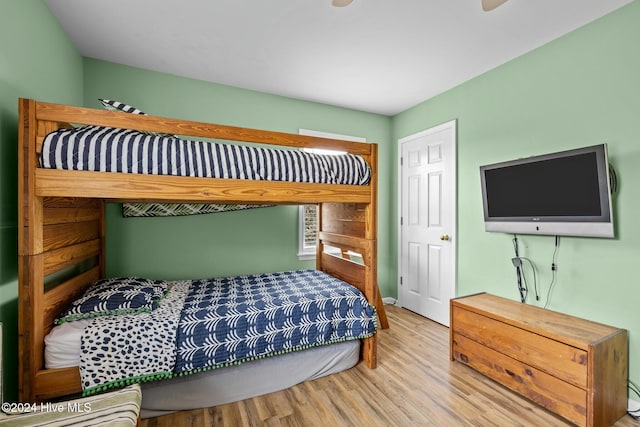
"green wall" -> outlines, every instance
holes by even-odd
[[[82,103],[82,59],[46,6],[40,1],[0,0],[0,81],[0,320],[4,325],[3,347],[5,400],[15,401],[17,395],[17,176],[18,97],[36,98],[45,101],[75,104]]]
[[[638,49],[640,42],[640,2],[634,2],[620,10],[404,112],[393,118],[393,134],[395,140],[452,119],[458,119],[457,172],[458,234],[457,295],[486,291],[518,300],[514,269],[510,260],[513,256],[512,235],[484,232],[479,165],[607,142],[611,163],[617,171],[620,187],[614,201],[616,239],[562,237],[557,258],[557,282],[553,288],[548,308],[628,329],[630,336],[630,376],[640,383],[640,313],[635,302],[640,301],[640,281],[637,274],[640,257],[640,223],[637,219],[640,206],[640,57]],[[541,300],[535,301],[529,268],[529,303],[544,306],[551,279],[551,265],[554,246],[554,236],[522,236],[518,237],[522,256],[528,257],[536,264]]]
[[[282,97],[85,58],[84,63],[84,101],[86,106],[99,107],[98,98],[116,99],[135,106],[148,114],[294,133],[301,128],[366,137],[367,141],[378,143],[380,153],[379,274],[382,295],[390,295],[395,289],[395,273],[390,251],[389,230],[391,210],[390,188],[392,180],[388,165],[391,159],[390,118],[383,116]],[[169,218],[121,218],[120,205],[108,205],[107,271],[109,275],[131,274],[162,278],[195,278],[272,271],[283,269],[314,267],[314,261],[297,261],[297,206],[282,206],[197,216]]]

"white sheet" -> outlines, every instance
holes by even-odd
[[[44,339],[45,347],[45,365],[46,369],[79,366],[80,362],[81,334],[84,327],[90,323],[92,319],[83,319],[64,323],[54,327]]]

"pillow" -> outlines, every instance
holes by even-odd
[[[138,109],[132,106],[114,100],[98,99],[103,105],[105,109],[112,111],[121,111],[127,113],[145,115],[147,114]]]
[[[99,101],[103,104],[104,108],[110,111],[118,111],[133,114],[143,115],[147,115],[147,114],[133,106],[114,100],[110,100],[99,98]],[[177,138],[176,135],[159,132],[143,131],[137,131],[145,134],[173,138]]]
[[[167,291],[167,282],[131,277],[127,278],[120,278],[102,279],[90,285],[83,295],[72,303],[55,323],[58,324],[79,319],[110,315],[117,315],[151,311],[158,307],[158,303],[165,295]]]

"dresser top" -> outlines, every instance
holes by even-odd
[[[626,334],[626,330],[591,321],[562,313],[519,302],[487,293],[481,293],[457,298],[451,300],[452,307],[457,306],[496,320],[551,338],[567,342],[579,348],[584,348],[593,345],[614,335],[622,333]]]

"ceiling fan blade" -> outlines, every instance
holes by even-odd
[[[482,0],[482,9],[485,11],[490,11],[496,8],[506,2],[508,0]]]
[[[332,0],[332,5],[338,7],[343,7],[348,5],[351,4],[353,0]]]

